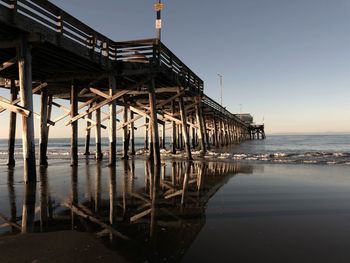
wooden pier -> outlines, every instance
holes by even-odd
[[[34,118],[40,119],[40,140],[39,159],[40,165],[47,165],[47,148],[49,137],[49,132],[57,122],[65,120],[65,125],[71,129],[71,166],[78,165],[78,135],[79,121],[87,122],[85,154],[89,155],[91,130],[95,130],[96,149],[95,154],[97,161],[103,158],[101,146],[101,129],[109,129],[109,163],[112,167],[116,161],[116,146],[117,130],[123,134],[123,152],[122,157],[126,159],[135,153],[135,129],[145,128],[145,149],[149,149],[149,157],[156,165],[160,165],[160,147],[165,147],[166,125],[171,125],[172,144],[171,149],[173,153],[179,150],[185,150],[188,161],[192,159],[191,149],[199,149],[203,156],[209,148],[226,146],[252,138],[250,125],[246,123],[204,94],[204,82],[158,39],[149,39],[119,42],[114,41],[99,33],[48,1],[36,0],[0,0],[0,76],[3,80],[0,87],[10,89],[11,98],[0,97],[0,112],[11,110],[9,138],[9,165],[14,165],[14,141],[17,115],[21,115],[22,125],[23,155],[25,171],[25,182],[36,181],[36,164],[34,134]],[[33,95],[41,96],[41,105],[39,114],[33,111]],[[51,117],[52,107],[57,107],[64,111],[62,115],[55,119]],[[58,103],[58,99],[70,100],[70,108]],[[145,123],[137,128],[135,123],[141,118]],[[117,118],[117,114],[122,114],[122,118]]]

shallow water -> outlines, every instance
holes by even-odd
[[[200,162],[196,161],[191,163],[167,160],[159,170],[142,160],[118,161],[116,169],[108,167],[105,162],[97,163],[92,159],[87,162],[81,161],[77,169],[70,167],[66,160],[51,160],[48,169],[42,168],[38,174],[39,181],[35,187],[23,187],[21,164],[9,171],[5,165],[0,167],[0,213],[11,221],[18,224],[17,228],[1,225],[0,232],[2,236],[19,233],[19,228],[41,232],[66,230],[85,231],[93,236],[100,235],[99,240],[110,249],[116,251],[126,260],[132,262],[160,261],[167,262],[233,262],[348,262],[350,255],[350,184],[348,166],[271,164],[245,163],[229,160]],[[88,214],[119,232],[113,234],[94,222],[77,214],[77,212]],[[0,225],[5,221],[0,218]],[[123,240],[124,235],[130,240]],[[24,213],[27,217],[21,220]]]

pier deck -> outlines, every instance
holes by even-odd
[[[208,147],[218,147],[239,142],[252,137],[250,125],[243,122],[236,116],[204,94],[203,80],[199,77],[162,43],[157,39],[148,39],[117,42],[96,31],[48,1],[34,0],[0,0],[0,76],[3,80],[0,86],[11,90],[11,98],[0,97],[0,112],[7,110],[11,111],[10,122],[9,165],[14,165],[15,161],[13,155],[16,115],[20,114],[22,118],[23,151],[26,183],[35,180],[34,117],[40,118],[40,165],[47,165],[46,153],[50,126],[68,117],[65,124],[71,128],[71,163],[76,166],[78,162],[77,140],[79,119],[87,122],[85,154],[89,154],[90,131],[94,127],[96,135],[96,159],[102,158],[101,145],[101,128],[105,128],[104,121],[109,121],[109,163],[114,166],[116,158],[116,130],[123,130],[123,157],[127,159],[129,154],[135,154],[134,139],[135,121],[145,118],[145,148],[150,150],[150,157],[156,164],[160,164],[160,147],[165,148],[165,125],[171,123],[172,152],[185,149],[188,160],[192,159],[191,148],[199,148],[203,156]],[[41,95],[41,104],[40,113],[33,113],[33,94]],[[51,120],[51,111],[53,106],[63,109],[65,113],[59,118]],[[57,102],[57,98],[70,100],[70,108],[66,108]],[[104,106],[109,108],[108,114],[101,117],[101,110]],[[117,114],[122,112],[123,116],[117,128]],[[116,110],[117,104],[123,110]]]

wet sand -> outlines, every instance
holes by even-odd
[[[184,257],[184,262],[301,262],[349,262],[350,256],[350,177],[349,168],[343,166],[287,165],[263,165],[264,171],[256,171],[248,176],[238,175],[228,182],[211,200],[206,211],[207,219],[204,227]]]
[[[57,263],[68,263],[85,262],[89,263],[98,262],[127,262],[118,253],[107,248],[97,239],[92,234],[73,231],[57,231],[57,232],[29,234],[20,234],[20,235],[4,237],[0,238],[0,262],[5,263],[40,263],[44,262]]]
[[[123,262],[152,262],[156,261],[171,262],[258,262],[348,262],[350,257],[350,175],[348,166],[310,165],[255,164],[231,162],[197,162],[191,163],[166,161],[159,172],[159,182],[152,181],[147,163],[142,160],[126,163],[119,161],[115,171],[111,170],[104,161],[100,166],[90,159],[88,166],[83,161],[75,171],[64,161],[51,162],[47,170],[42,170],[36,191],[35,231],[44,233],[17,235],[12,236],[10,227],[0,229],[0,252],[0,262],[100,262]],[[0,177],[0,212],[10,218],[21,217],[25,196],[20,165],[10,172],[5,166],[0,166],[0,172],[6,176]],[[83,204],[108,224],[112,214],[113,225],[117,230],[130,237],[131,241],[109,240],[108,236],[98,240],[95,233],[102,230],[94,224],[82,225],[76,215],[72,221],[70,210],[59,205],[70,200],[75,200],[77,205]],[[52,217],[45,226],[42,222],[42,217],[49,216],[42,213],[46,208],[43,204],[48,202],[54,207]],[[133,221],[141,212],[146,214]],[[72,228],[87,232],[68,231]]]

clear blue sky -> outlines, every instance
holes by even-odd
[[[239,112],[242,103],[242,111],[253,113],[256,123],[265,120],[267,132],[271,133],[286,132],[350,132],[350,88],[350,0],[223,0],[217,1],[201,0],[163,0],[165,8],[162,14],[163,22],[162,41],[205,81],[205,93],[218,101],[220,97],[218,73],[224,75],[224,105],[233,112]],[[53,0],[53,2],[95,29],[115,40],[124,40],[155,37],[154,25],[155,15],[153,8],[154,0],[69,0]]]

